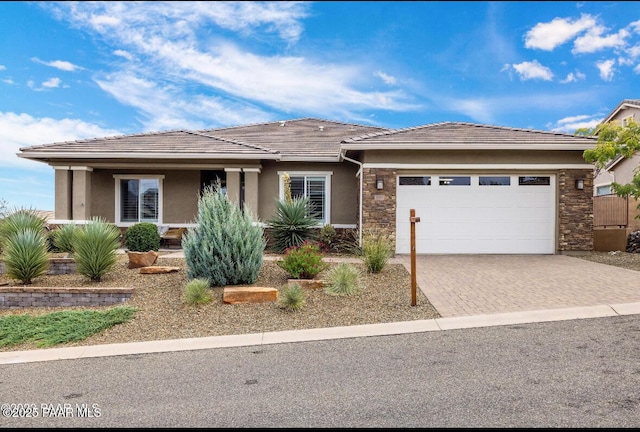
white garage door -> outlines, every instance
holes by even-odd
[[[555,220],[556,210],[555,176],[551,175],[456,175],[402,175],[397,178],[396,253],[410,253],[410,209],[414,209],[420,220],[416,225],[416,253],[429,254],[553,254],[555,250]]]

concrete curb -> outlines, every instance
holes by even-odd
[[[47,361],[168,352],[275,344],[376,336],[381,336],[436,331],[442,331],[495,326],[618,316],[636,314],[640,314],[640,302],[633,303],[579,307],[458,317],[363,325],[248,334],[140,342],[22,351],[0,352],[0,364],[14,364]]]

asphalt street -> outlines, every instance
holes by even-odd
[[[640,427],[640,315],[621,316],[394,335],[242,347],[0,365],[0,428],[16,427],[349,427]]]

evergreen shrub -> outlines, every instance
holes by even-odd
[[[136,252],[158,251],[160,246],[160,241],[161,239],[157,228],[155,224],[148,222],[140,222],[128,227],[125,233],[125,246],[129,251]]]
[[[254,225],[248,209],[242,210],[228,199],[217,181],[217,185],[208,185],[199,195],[196,227],[188,229],[181,241],[187,267],[187,275],[189,279],[200,278],[208,279],[211,286],[222,286],[254,283],[262,266],[265,243],[263,228],[258,225]]]

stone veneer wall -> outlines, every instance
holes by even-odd
[[[19,286],[12,286],[10,287],[0,287],[0,308],[52,307],[97,306],[105,306],[123,303],[129,299],[133,292],[133,288],[106,287],[102,288],[88,287],[41,287]]]
[[[589,170],[563,170],[558,173],[558,194],[559,198],[558,209],[558,248],[559,252],[578,251],[593,251],[593,172]],[[575,179],[584,179],[584,190],[579,190],[575,188]]]
[[[363,192],[362,221],[365,231],[368,229],[380,229],[386,232],[390,237],[393,243],[393,249],[395,252],[396,206],[396,175],[397,173],[395,169],[387,169],[363,168]],[[376,180],[382,178],[384,185],[382,190],[376,189]]]

